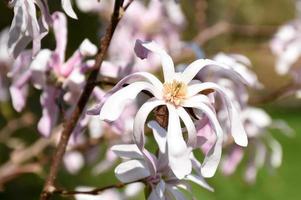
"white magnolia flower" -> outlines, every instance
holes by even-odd
[[[189,174],[181,179],[179,179],[174,175],[172,170],[168,167],[168,156],[165,152],[164,154],[160,153],[158,157],[150,153],[145,149],[141,150],[134,144],[130,144],[126,145],[114,145],[111,149],[117,155],[126,160],[115,168],[115,173],[116,177],[122,182],[126,183],[130,182],[139,181],[144,181],[151,190],[147,200],[165,200],[180,199],[184,200],[186,199],[184,195],[181,191],[181,188],[191,193],[190,188],[189,182],[193,182],[206,189],[213,192],[213,190],[199,173],[193,174]],[[200,164],[191,156],[191,160],[193,164],[193,168],[197,171],[199,171]]]
[[[152,110],[159,106],[166,106],[168,111],[167,144],[169,158],[171,163],[171,167],[176,176],[180,179],[191,172],[191,162],[187,159],[183,159],[183,155],[188,155],[187,152],[196,145],[196,130],[193,120],[185,109],[193,109],[197,116],[207,115],[214,129],[217,136],[216,142],[206,156],[202,168],[202,174],[206,177],[210,177],[214,175],[220,159],[223,139],[223,132],[216,117],[215,112],[207,96],[199,93],[206,90],[212,90],[217,92],[224,101],[228,112],[231,123],[231,132],[236,143],[242,146],[247,146],[247,137],[240,121],[240,118],[232,103],[223,90],[223,89],[214,83],[210,82],[203,83],[192,79],[207,66],[218,67],[222,70],[232,70],[228,67],[208,59],[200,59],[193,62],[182,72],[175,73],[174,64],[170,56],[159,46],[154,42],[140,43],[140,48],[135,48],[139,50],[144,48],[160,56],[162,63],[164,79],[163,83],[150,73],[142,72],[138,72],[127,76],[118,83],[108,94],[113,94],[108,97],[104,103],[99,106],[101,119],[111,121],[117,120],[130,100],[134,100],[141,91],[145,90],[151,93],[154,97],[150,98],[141,106],[136,115],[134,123],[134,139],[140,149],[143,149],[145,141],[144,134],[144,128],[147,118]],[[188,134],[188,140],[186,144],[182,133],[180,120],[184,121]],[[232,74],[236,79],[241,80],[241,76],[235,73]],[[129,86],[122,88],[126,82]]]

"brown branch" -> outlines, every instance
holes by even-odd
[[[87,191],[70,191],[63,189],[56,189],[54,192],[54,193],[59,194],[63,196],[67,196],[80,194],[93,195],[97,195],[104,191],[105,190],[115,188],[122,188],[129,184],[137,182],[138,181],[133,181],[135,182],[123,183],[118,183],[111,185],[99,188],[94,189]]]
[[[64,154],[66,150],[67,145],[72,132],[85,107],[94,88],[97,77],[99,70],[107,52],[109,45],[116,27],[122,16],[120,12],[123,4],[123,0],[115,0],[114,10],[111,19],[110,23],[103,38],[101,39],[99,51],[96,56],[96,61],[92,71],[90,73],[83,91],[75,108],[69,120],[65,122],[63,131],[60,138],[59,143],[53,157],[49,174],[46,181],[42,192],[40,198],[42,200],[48,200],[51,196],[55,190],[55,186],[54,186],[60,164]]]
[[[297,90],[301,88],[301,86],[292,81],[285,85],[281,87],[267,95],[257,99],[251,99],[249,102],[250,105],[258,105],[265,104],[271,102],[272,102],[279,99],[280,98],[284,97],[291,94]]]

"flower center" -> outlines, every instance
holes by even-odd
[[[176,106],[178,106],[185,100],[187,92],[187,85],[179,81],[173,80],[173,82],[171,83],[164,83],[163,88],[163,97],[165,100],[166,101],[171,103],[175,105]]]

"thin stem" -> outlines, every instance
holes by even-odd
[[[95,86],[95,83],[97,79],[97,76],[108,49],[110,43],[114,32],[122,16],[120,12],[123,4],[123,0],[115,0],[114,10],[111,19],[111,21],[104,36],[100,42],[100,47],[98,52],[96,56],[96,61],[92,71],[90,73],[83,91],[75,108],[69,120],[64,123],[64,128],[60,138],[59,143],[53,157],[51,165],[49,174],[47,178],[42,192],[40,198],[42,200],[48,200],[52,195],[55,190],[55,186],[54,186],[60,164],[64,154],[70,137],[76,125],[78,120],[82,114],[84,109]]]
[[[63,196],[67,196],[80,194],[93,195],[97,195],[104,191],[105,190],[115,188],[122,188],[129,184],[136,182],[138,181],[133,181],[135,182],[123,183],[118,183],[111,185],[99,188],[97,188],[87,191],[70,191],[63,189],[56,189],[54,192],[54,193],[59,194]]]

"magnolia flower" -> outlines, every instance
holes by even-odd
[[[184,155],[189,155],[188,153],[196,144],[196,130],[192,119],[186,110],[188,108],[194,109],[197,115],[201,117],[203,113],[207,116],[214,129],[217,139],[215,144],[206,156],[203,164],[202,173],[205,177],[210,177],[214,175],[220,158],[223,138],[223,133],[208,97],[200,93],[205,90],[212,90],[218,92],[224,101],[230,117],[232,131],[232,135],[236,143],[242,146],[247,146],[247,138],[241,123],[240,118],[234,107],[222,88],[213,83],[202,83],[198,81],[192,81],[196,74],[207,66],[211,65],[219,67],[224,70],[230,70],[229,67],[220,64],[214,61],[206,59],[197,60],[190,64],[183,72],[177,73],[174,70],[174,65],[170,56],[159,46],[154,42],[149,42],[139,44],[144,48],[155,53],[160,56],[162,63],[164,79],[164,83],[161,83],[154,75],[144,72],[138,72],[127,76],[118,83],[109,93],[105,102],[97,106],[96,110],[100,110],[100,119],[111,121],[115,121],[121,114],[128,102],[135,99],[138,94],[143,90],[150,92],[154,97],[149,99],[141,106],[136,115],[134,122],[134,139],[140,149],[143,149],[145,143],[144,132],[144,128],[147,117],[152,110],[159,106],[166,106],[168,111],[167,142],[169,159],[171,163],[171,167],[176,176],[180,178],[190,173],[191,169],[191,163],[188,158],[182,159]],[[188,133],[188,139],[187,144],[184,139],[181,128],[180,119],[184,122]],[[242,78],[237,74],[233,73],[233,76],[238,79]],[[122,86],[126,83],[130,84],[122,89]]]
[[[8,45],[10,54],[13,54],[14,57],[16,57],[25,49],[28,44],[32,41],[32,52],[34,56],[40,49],[41,45],[41,40],[48,32],[48,26],[51,22],[51,16],[50,16],[47,4],[45,0],[9,0],[9,6],[14,7],[14,17],[10,28]],[[41,17],[39,20],[37,19],[36,6],[40,9],[41,13]]]
[[[174,175],[172,170],[168,167],[168,155],[160,153],[158,157],[152,154],[145,149],[141,150],[134,144],[127,145],[116,145],[111,148],[118,156],[127,160],[122,163],[115,168],[115,175],[120,181],[125,183],[137,181],[144,181],[151,190],[147,200],[161,200],[165,199],[169,200],[174,199],[186,199],[180,188],[184,189],[191,193],[189,185],[190,181],[195,183],[202,187],[211,191],[214,191],[199,174],[189,174],[181,179],[179,179]],[[200,164],[195,161],[193,167],[198,171]],[[192,158],[192,162],[196,160]]]
[[[270,46],[272,51],[277,57],[276,66],[276,70],[279,74],[283,75],[289,72],[290,69],[296,61],[300,58],[301,54],[301,21],[300,19],[296,19],[296,20],[282,26],[271,41]]]
[[[247,167],[244,178],[249,183],[253,183],[256,179],[257,172],[259,168],[261,168],[266,164],[273,168],[277,168],[281,165],[282,159],[282,148],[280,143],[268,132],[268,128],[276,128],[285,133],[292,136],[293,131],[282,121],[275,121],[273,122],[269,115],[265,111],[261,109],[252,107],[248,107],[242,111],[241,117],[244,124],[245,129],[248,135],[249,141],[248,149],[250,149],[250,155]],[[233,144],[229,149],[230,149],[229,153],[224,157],[222,164],[222,172],[226,175],[233,174],[239,164],[242,160],[245,154],[243,149],[237,145]]]

